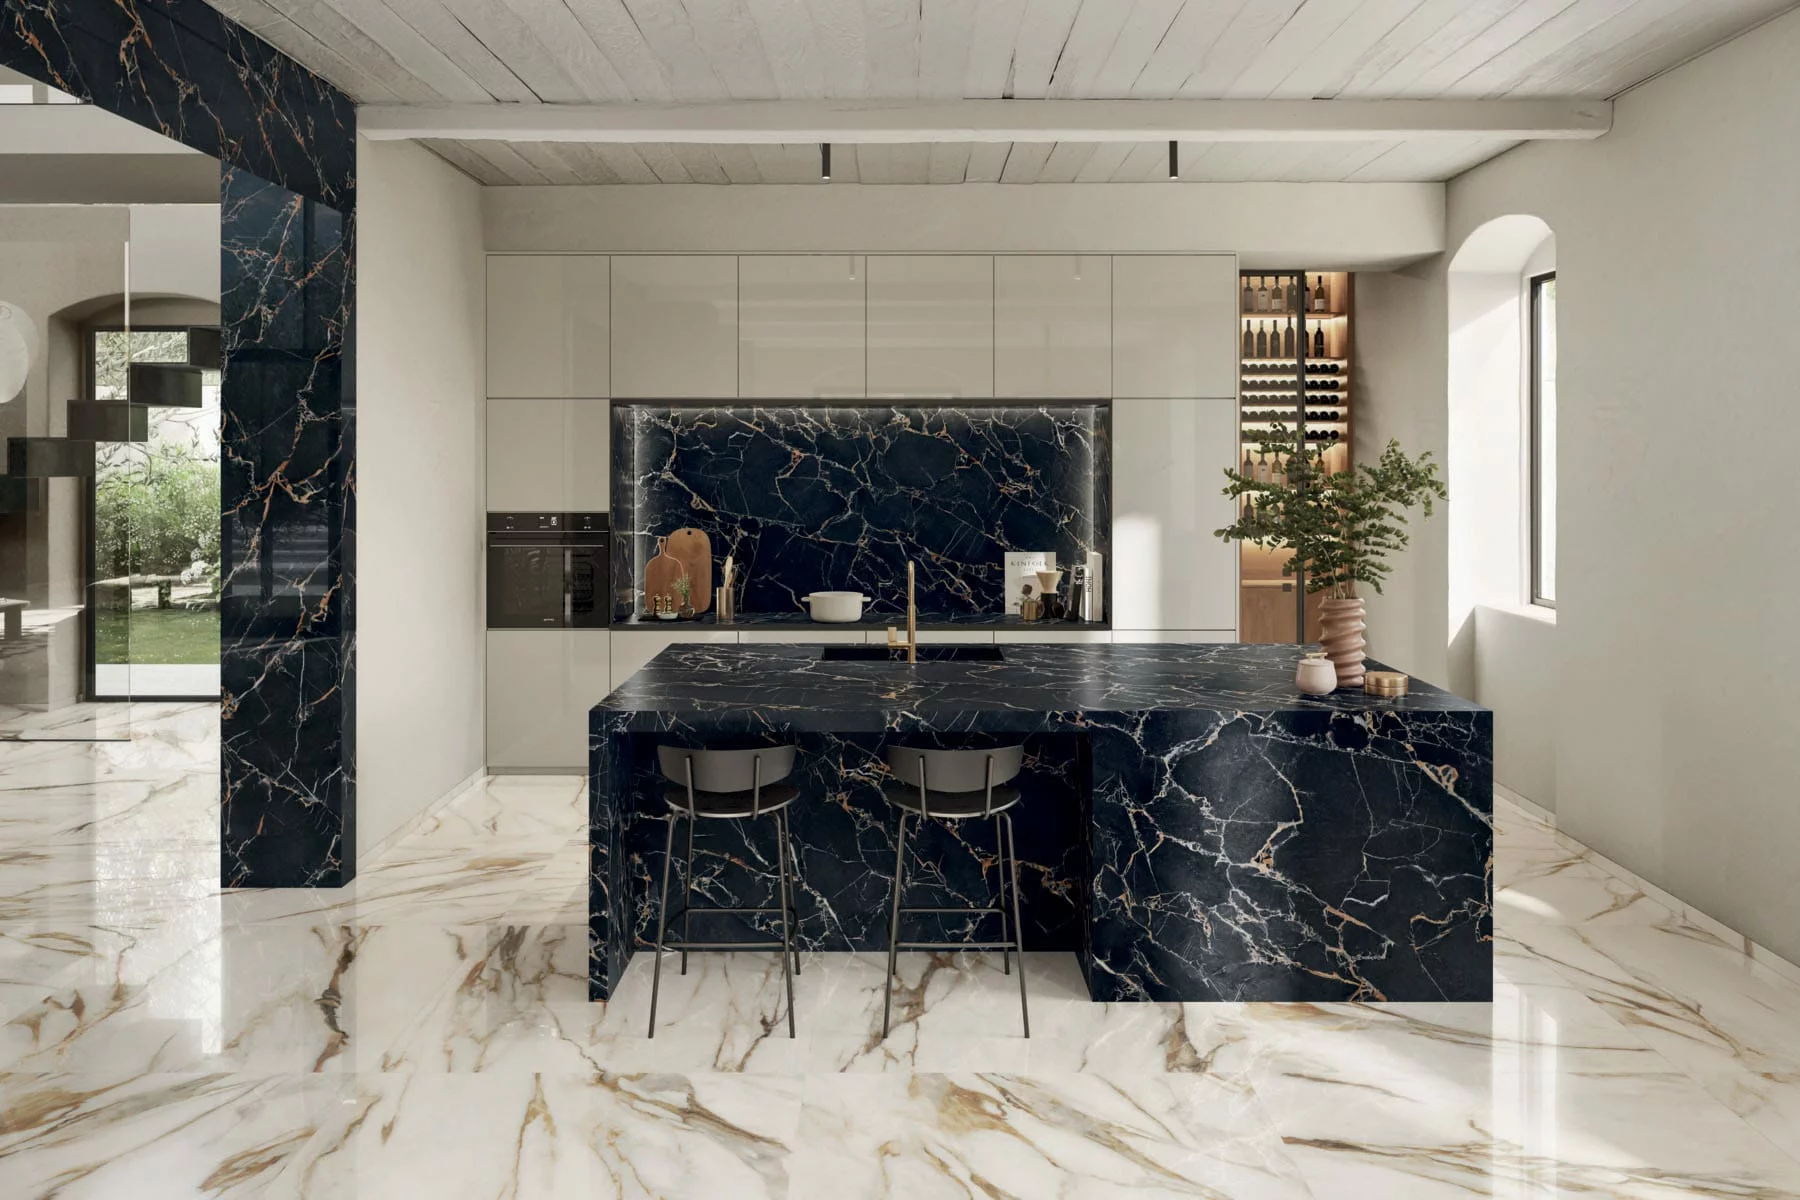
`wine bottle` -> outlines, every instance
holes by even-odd
[[[1290,316],[1283,337],[1283,357],[1294,358],[1296,354],[1295,331],[1293,322]]]
[[[1260,312],[1270,312],[1271,301],[1270,294],[1265,278],[1259,276],[1256,297],[1256,310]]]
[[[1240,474],[1248,479],[1255,479],[1255,465],[1250,451],[1247,447]]]
[[[1267,458],[1267,446],[1259,447],[1258,459],[1256,466],[1256,477],[1259,482],[1267,483],[1271,481],[1271,474]]]
[[[1254,333],[1251,327],[1246,322],[1243,334],[1242,345],[1242,355],[1246,358],[1254,357],[1255,344]]]
[[[1322,321],[1316,325],[1312,341],[1311,353],[1315,357],[1324,357],[1326,352]]]
[[[1329,311],[1329,300],[1322,274],[1316,278],[1316,284],[1313,293],[1313,311],[1322,313]]]
[[[1287,307],[1289,311],[1303,311],[1301,294],[1303,290],[1304,275],[1297,281],[1291,277],[1289,281],[1287,291]]]
[[[1269,357],[1269,345],[1267,333],[1265,327],[1265,323],[1259,322],[1256,335],[1256,357],[1265,358]]]
[[[1286,311],[1286,295],[1282,278],[1277,276],[1271,294],[1271,311],[1276,312]]]
[[[1241,298],[1241,311],[1249,313],[1254,311],[1255,299],[1250,277],[1245,276],[1243,280],[1243,288]]]

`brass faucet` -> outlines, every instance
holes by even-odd
[[[907,653],[907,663],[917,665],[917,614],[915,598],[915,564],[909,559],[907,565],[906,609],[907,635],[905,642],[897,640],[895,627],[891,625],[887,627],[887,647],[892,650],[905,649]]]

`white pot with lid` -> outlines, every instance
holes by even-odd
[[[801,598],[803,602],[809,604],[812,618],[815,622],[836,623],[852,623],[861,620],[863,606],[870,599],[859,592],[839,591],[822,591],[809,594]]]

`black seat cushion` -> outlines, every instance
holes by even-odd
[[[753,792],[746,790],[728,793],[696,791],[694,795],[694,810],[697,816],[718,818],[749,817],[753,812]],[[775,783],[762,786],[760,808],[756,810],[757,815],[765,815],[787,807],[799,796],[799,789],[792,784]],[[683,785],[671,784],[664,788],[664,798],[671,807],[686,812],[689,806],[687,789]]]
[[[936,818],[957,819],[982,816],[986,799],[985,792],[953,793],[941,792],[934,789],[928,793],[929,816]],[[921,813],[920,792],[916,786],[891,781],[883,787],[883,793],[889,802],[909,812]],[[1022,797],[1020,791],[1012,786],[1000,785],[992,789],[992,812],[997,813],[1016,805]]]

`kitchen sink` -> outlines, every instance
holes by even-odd
[[[999,648],[991,645],[933,645],[919,647],[917,653],[918,662],[1003,662],[1004,658]],[[829,645],[822,648],[819,661],[878,662],[905,662],[905,650],[891,650],[884,645]]]

